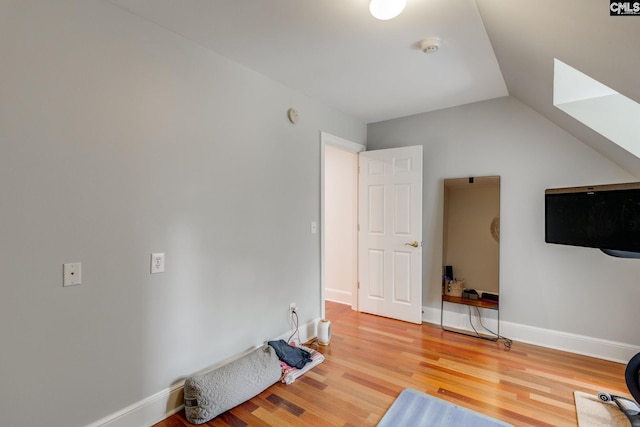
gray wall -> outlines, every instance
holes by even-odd
[[[423,305],[440,309],[442,234],[443,179],[473,176],[501,175],[501,222],[500,271],[501,321],[634,345],[640,345],[636,327],[640,322],[640,311],[636,308],[640,297],[640,261],[612,258],[595,249],[545,244],[544,239],[544,192],[545,188],[637,181],[637,179],[513,98],[508,97],[368,125],[367,149],[375,149],[419,145],[424,147],[424,277]]]
[[[0,1],[0,273],[0,336],[2,340],[0,371],[0,412],[3,424],[14,426],[83,426],[163,390],[183,377],[288,331],[287,311],[289,302],[297,302],[302,324],[320,316],[319,234],[310,235],[310,221],[319,221],[320,129],[363,144],[367,127],[359,121],[324,106],[101,0],[49,1]],[[62,288],[62,263],[82,262],[82,286]],[[166,252],[166,274],[149,274],[150,253]],[[300,111],[299,125],[289,124],[285,113],[291,105]]]

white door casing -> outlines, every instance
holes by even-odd
[[[415,323],[422,323],[422,145],[365,152],[359,153],[359,282],[358,301],[360,311]]]
[[[365,150],[365,146],[325,132],[321,132],[321,210],[320,233],[321,258],[320,260],[321,266],[320,279],[321,283],[320,292],[321,307],[320,308],[321,318],[325,318],[326,278],[326,270],[327,266],[326,255],[326,209],[326,187],[325,183],[326,177],[325,170],[326,166],[325,149],[327,145],[355,154]],[[352,285],[351,296],[352,300],[351,305],[354,310],[358,310],[357,271],[357,248],[355,246],[353,255],[354,263],[354,270],[357,272]],[[357,245],[357,231],[356,227],[357,217],[356,211],[356,221],[354,222],[353,235]],[[354,181],[357,181],[357,167],[354,171]],[[357,200],[355,210],[357,211]],[[355,193],[357,197],[357,187]]]

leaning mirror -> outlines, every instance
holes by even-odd
[[[495,176],[444,179],[443,246],[443,265],[441,325],[443,329],[458,332],[462,331],[447,328],[444,324],[445,303],[468,305],[480,321],[481,309],[495,310],[498,332],[490,333],[488,337],[477,332],[473,323],[464,327],[475,332],[472,335],[495,340],[494,335],[499,335],[499,251],[500,229],[500,176]]]

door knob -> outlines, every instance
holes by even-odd
[[[406,246],[411,246],[415,248],[419,247],[419,243],[416,241],[415,241],[411,243],[405,243]]]

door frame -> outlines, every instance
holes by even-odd
[[[325,219],[325,208],[326,204],[325,197],[325,147],[328,145],[353,153],[358,153],[366,150],[366,146],[322,131],[320,133],[321,150],[320,181],[320,276],[320,315],[321,319],[325,318]],[[353,284],[352,295],[352,306],[356,311],[358,308],[358,303],[357,282]]]

